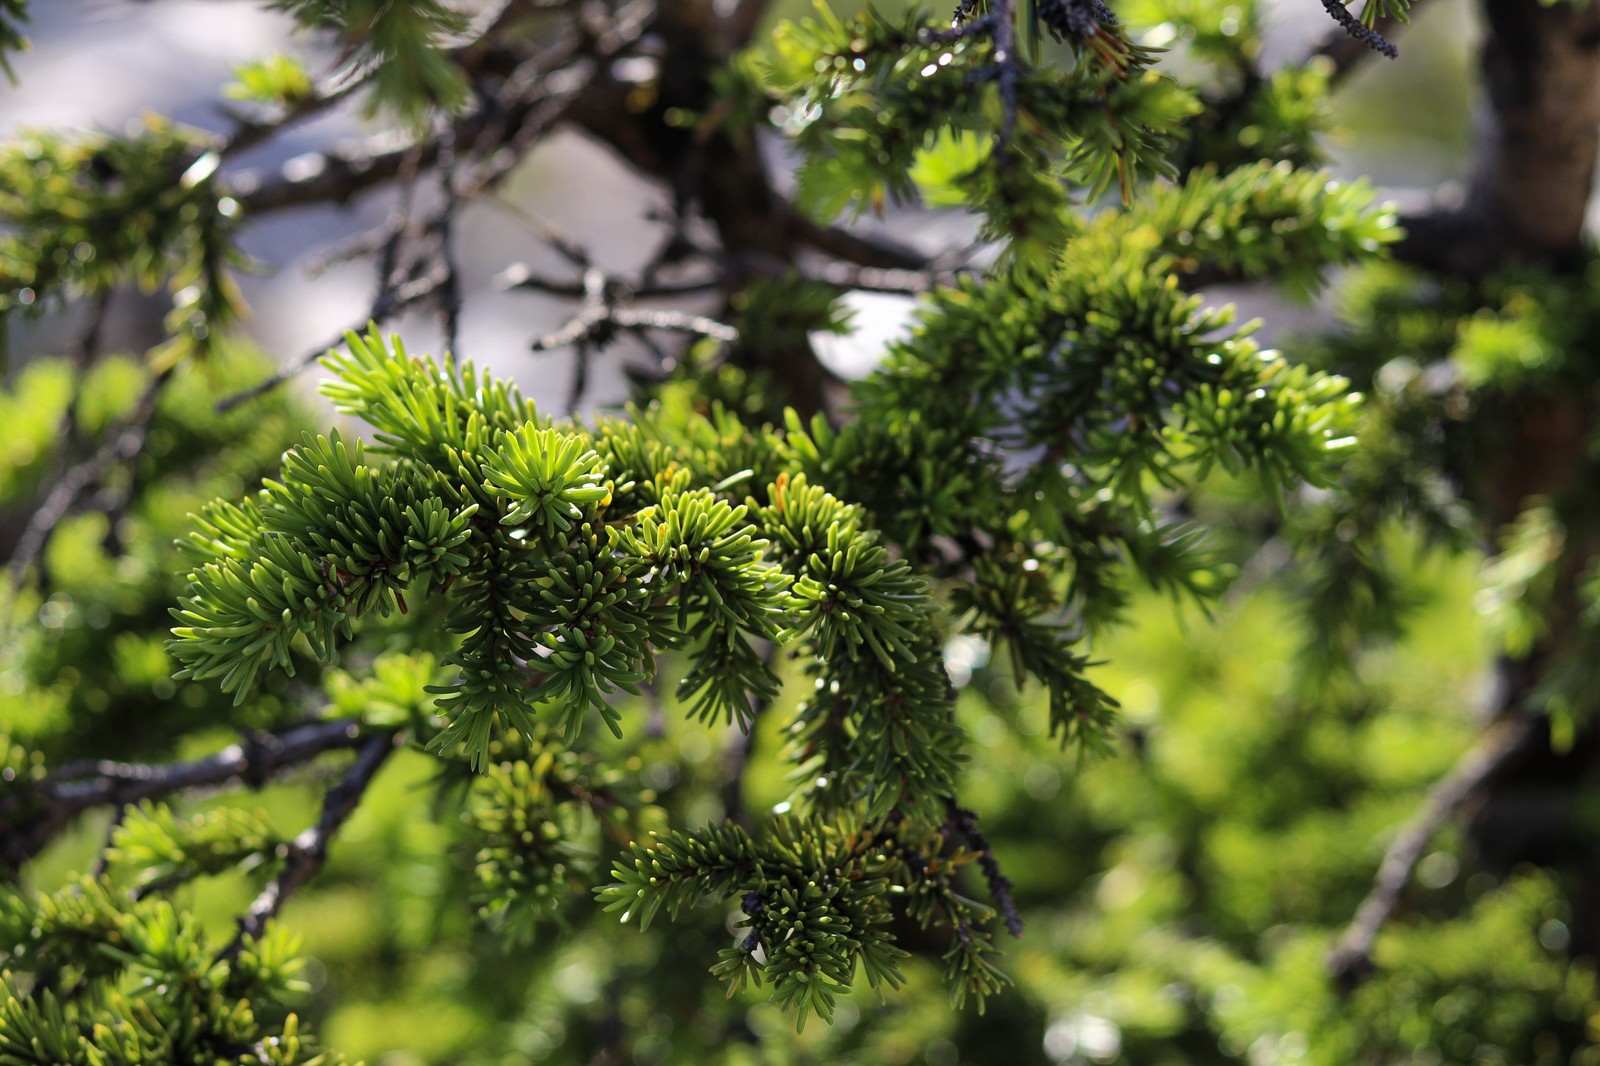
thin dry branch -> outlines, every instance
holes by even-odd
[[[319,821],[302,832],[291,842],[282,847],[283,868],[255,899],[246,913],[240,918],[238,932],[219,958],[228,958],[238,953],[247,940],[258,939],[271,919],[277,914],[285,902],[325,864],[329,843],[357,807],[368,786],[396,747],[399,735],[396,731],[385,731],[364,739],[355,760],[338,783],[327,792]]]
[[[1326,961],[1329,971],[1346,988],[1362,981],[1372,970],[1371,952],[1378,933],[1394,911],[1413,870],[1433,836],[1466,800],[1475,794],[1493,774],[1513,756],[1532,735],[1534,721],[1526,715],[1516,714],[1503,718],[1430,790],[1425,800],[1388,848],[1372,887]]]
[[[353,323],[326,344],[313,347],[263,381],[220,400],[215,407],[218,413],[225,413],[284,384],[314,364],[328,352],[344,343],[345,333],[362,331],[372,325],[381,325],[401,312],[426,299],[443,286],[446,280],[446,270],[437,268],[394,289],[389,299],[372,307],[365,319]]]

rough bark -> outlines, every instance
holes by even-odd
[[[1502,253],[1547,262],[1565,262],[1577,253],[1600,145],[1600,6],[1543,5],[1533,0],[1484,0],[1487,33],[1481,68],[1489,103],[1467,209],[1482,216]]]
[[[1480,66],[1485,95],[1479,119],[1475,165],[1465,203],[1460,209],[1408,221],[1409,237],[1399,251],[1400,257],[1445,273],[1478,277],[1513,258],[1561,267],[1573,265],[1580,255],[1584,219],[1594,180],[1596,156],[1600,149],[1600,5],[1542,4],[1535,0],[1482,0],[1486,32]]]
[[[1517,262],[1558,273],[1583,269],[1592,258],[1583,230],[1600,150],[1600,3],[1546,5],[1537,0],[1481,0],[1486,30],[1480,65],[1484,93],[1478,125],[1475,163],[1466,195],[1459,205],[1403,220],[1408,234],[1395,251],[1398,259],[1439,275],[1476,281]],[[1570,751],[1554,752],[1544,701],[1551,671],[1580,648],[1582,625],[1580,578],[1600,543],[1600,533],[1569,528],[1554,593],[1542,607],[1546,633],[1525,655],[1500,658],[1490,734],[1505,741],[1467,759],[1440,787],[1393,849],[1374,891],[1329,962],[1336,976],[1350,983],[1369,973],[1373,936],[1401,898],[1400,889],[1438,824],[1460,805],[1471,810],[1469,833],[1481,862],[1505,874],[1525,862],[1558,867],[1571,876],[1574,910],[1573,951],[1592,951],[1600,940],[1600,870],[1595,834],[1576,814],[1580,796],[1600,771],[1600,737],[1592,727]],[[1588,442],[1595,436],[1600,390],[1591,381],[1578,388],[1535,383],[1484,391],[1470,423],[1471,455],[1462,490],[1476,508],[1487,550],[1496,550],[1507,527],[1534,501],[1582,498],[1595,477]],[[1565,798],[1566,812],[1550,802],[1553,793]]]
[[[1600,146],[1600,4],[1543,6],[1538,0],[1482,0],[1487,32],[1480,65],[1485,94],[1475,169],[1461,215],[1452,222],[1454,255],[1443,265],[1474,277],[1517,260],[1560,272],[1580,268],[1587,257],[1584,227]],[[1478,503],[1489,534],[1497,535],[1536,497],[1559,499],[1581,490],[1591,468],[1587,444],[1595,429],[1595,398],[1581,389],[1528,389],[1487,400],[1476,421],[1489,460],[1481,471]],[[1573,821],[1534,834],[1519,813],[1554,781],[1569,782],[1575,802],[1579,782],[1595,768],[1596,749],[1586,742],[1567,752],[1552,751],[1550,730],[1542,717],[1486,792],[1470,831],[1481,858],[1504,871],[1521,862],[1553,863],[1577,874],[1575,950],[1592,948],[1594,925],[1583,915],[1597,903],[1591,834]],[[1547,635],[1525,656],[1500,662],[1501,714],[1542,716],[1542,686],[1553,663],[1576,648],[1582,610],[1576,577],[1595,546],[1590,534],[1573,528],[1569,534],[1556,592],[1546,608]]]

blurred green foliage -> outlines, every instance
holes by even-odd
[[[5,596],[0,673],[0,825],[19,838],[47,816],[34,800],[53,781],[140,772],[78,760],[200,760],[311,716],[405,741],[334,836],[326,867],[255,937],[237,923],[328,821],[342,782],[334,760],[222,795],[182,794],[86,815],[39,856],[12,857],[0,900],[0,1062],[803,1064],[1600,1063],[1600,990],[1568,868],[1497,867],[1454,828],[1432,842],[1357,987],[1340,987],[1326,963],[1394,834],[1479,735],[1494,655],[1542,647],[1560,591],[1580,577],[1586,605],[1540,691],[1571,739],[1591,711],[1600,611],[1585,468],[1508,516],[1493,512],[1494,411],[1588,388],[1599,276],[1509,272],[1474,285],[1442,286],[1374,260],[1396,232],[1366,188],[1319,172],[1328,72],[1315,63],[1256,76],[1263,11],[1255,5],[1138,0],[1119,27],[1007,81],[993,38],[937,34],[925,12],[816,13],[735,62],[727,91],[801,149],[800,204],[822,219],[913,197],[970,210],[1005,252],[993,270],[934,292],[837,426],[784,411],[781,380],[693,350],[629,417],[557,424],[472,367],[421,361],[374,335],[329,358],[329,397],[366,424],[339,432],[282,392],[219,416],[214,401],[263,361],[212,334],[230,313],[231,214],[195,139],[159,122],[128,140],[33,137],[10,150],[0,295],[16,313],[138,281],[173,289],[175,347],[79,365],[44,357],[12,372],[0,397],[0,525],[21,524],[69,463],[118,427],[155,376],[179,364],[136,458],[106,483],[107,502],[61,522],[35,572]],[[279,5],[341,34],[384,105],[414,125],[463,101],[446,43],[464,24],[436,3],[295,3]],[[1281,355],[1186,290],[1196,276],[1270,282],[1303,299],[1347,264],[1338,330]],[[849,322],[830,287],[784,277],[745,288],[732,303],[744,345],[781,349]],[[291,109],[309,90],[301,67],[267,60],[240,71],[237,95]],[[1580,820],[1600,825],[1600,802],[1579,790]]]

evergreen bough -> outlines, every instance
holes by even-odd
[[[1385,370],[1370,404],[1343,378],[1258,347],[1247,325],[1192,292],[1208,281],[1272,281],[1302,297],[1318,291],[1329,269],[1376,260],[1399,233],[1363,183],[1336,183],[1314,165],[1327,73],[1316,63],[1242,81],[1237,95],[1181,87],[1105,4],[989,2],[941,20],[920,9],[842,17],[823,7],[717,69],[715,108],[663,107],[661,138],[738,139],[740,121],[790,136],[799,153],[796,201],[811,227],[913,197],[970,209],[996,254],[987,268],[934,276],[911,330],[833,413],[787,408],[776,359],[810,328],[839,328],[838,283],[793,268],[742,282],[727,309],[740,331],[691,318],[624,313],[629,291],[569,247],[589,316],[569,331],[584,358],[620,332],[660,329],[699,337],[625,416],[555,419],[468,361],[418,358],[374,325],[323,358],[323,394],[360,428],[303,435],[254,491],[205,503],[179,545],[183,570],[168,650],[185,681],[229,697],[252,735],[218,754],[161,767],[64,763],[7,735],[0,805],[6,867],[20,871],[77,812],[107,804],[120,812],[94,872],[52,892],[8,888],[0,903],[0,1062],[342,1062],[300,1031],[298,945],[276,917],[283,900],[319,868],[331,841],[397,745],[429,753],[440,803],[459,810],[474,909],[491,930],[521,944],[590,897],[640,928],[709,902],[737,916],[731,942],[706,961],[732,994],[764,983],[798,1026],[833,1013],[858,974],[884,993],[908,982],[905,960],[935,941],[952,1001],[982,1006],[1005,984],[996,927],[1022,932],[1011,886],[965,800],[970,741],[958,723],[947,650],[975,637],[1007,663],[1016,686],[1041,689],[1048,735],[1085,753],[1112,750],[1118,704],[1094,681],[1091,641],[1120,619],[1140,585],[1207,605],[1225,573],[1200,547],[1208,528],[1172,502],[1212,475],[1253,475],[1311,552],[1307,596],[1330,662],[1401,613],[1382,561],[1360,551],[1393,516],[1455,544],[1465,523],[1415,449],[1432,440],[1437,394]],[[30,134],[0,151],[0,312],[25,316],[135,286],[170,294],[165,341],[145,361],[148,408],[127,412],[126,429],[208,432],[156,403],[167,382],[228,359],[239,227],[292,191],[231,184],[223,164],[258,138],[359,88],[370,115],[396,115],[454,196],[489,186],[506,172],[457,141],[511,83],[493,26],[435,2],[284,2],[273,5],[339,41],[343,83],[318,86],[290,59],[244,67],[233,95],[267,109],[218,139],[153,119],[131,136]],[[747,732],[778,715],[793,791],[769,813],[674,825],[625,744],[658,730],[661,681],[693,720]],[[1569,381],[1553,321],[1588,314],[1587,288],[1540,290],[1548,318],[1513,275],[1474,290],[1419,326],[1416,299],[1368,309],[1374,330],[1400,324],[1418,352],[1446,353],[1475,390]],[[1539,603],[1586,564],[1562,547],[1583,510],[1568,496],[1524,510],[1493,571],[1510,644],[1536,645]],[[358,752],[303,833],[282,834],[265,815],[225,806],[179,816],[169,795],[236,781],[258,786],[329,750]],[[215,944],[169,896],[198,877],[271,870],[232,941]],[[374,318],[441,291],[447,331],[455,330],[447,206],[440,278],[422,260],[397,274],[391,235]],[[1193,51],[1225,71],[1246,71],[1253,53],[1212,11],[1154,11],[1189,24]],[[1545,689],[1558,710],[1582,707],[1592,674],[1593,618],[1562,653]],[[1220,950],[1181,937],[1162,964],[1202,985],[1230,967]],[[1371,27],[1406,5],[1369,3],[1360,17],[1328,9],[1368,45],[1393,50]],[[1450,343],[1442,324],[1502,293],[1502,315]],[[0,56],[23,45],[21,0],[0,0]],[[13,613],[49,605],[19,572]],[[1065,65],[1038,58],[1043,35],[1071,50]],[[1548,905],[1536,884],[1518,914]]]

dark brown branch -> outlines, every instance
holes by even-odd
[[[1482,74],[1489,104],[1466,210],[1484,221],[1482,234],[1508,255],[1564,266],[1580,254],[1583,226],[1600,146],[1600,6],[1518,0],[1485,0],[1483,7],[1488,25],[1482,55]]]
[[[1434,835],[1466,800],[1475,794],[1494,773],[1510,759],[1533,734],[1533,721],[1527,715],[1519,714],[1501,719],[1457,764],[1451,772],[1434,784],[1421,806],[1389,846],[1372,887],[1326,961],[1330,971],[1344,987],[1354,986],[1372,971],[1371,950],[1381,928],[1391,916],[1417,862]]]
[[[394,179],[399,175],[409,155],[419,151],[419,165],[431,167],[437,159],[438,144],[435,138],[414,146],[385,150],[371,142],[352,148],[298,157],[274,174],[248,172],[234,176],[229,182],[231,194],[241,205],[248,216],[257,217],[279,210],[319,203],[344,204],[367,189]]]
[[[365,81],[360,78],[343,78],[329,84],[317,87],[305,98],[266,117],[256,118],[224,110],[235,123],[235,129],[213,141],[213,149],[224,157],[236,155],[268,140],[294,125],[317,116],[352,95]]]
[[[159,765],[124,763],[107,760],[65,764],[40,781],[14,791],[0,802],[0,858],[15,867],[39,852],[80,813],[100,806],[122,806],[179,792],[217,788],[234,782],[258,787],[326,752],[355,746],[365,739],[355,722],[325,721],[295,727],[278,734],[254,735],[211,756],[188,762]]]
[[[1398,58],[1398,49],[1380,32],[1367,26],[1350,12],[1342,0],[1322,0],[1324,8],[1345,35],[1352,41],[1359,43],[1361,47],[1381,54],[1391,59]]]
[[[885,236],[853,232],[840,227],[819,225],[793,205],[785,204],[784,211],[786,223],[799,243],[833,258],[864,267],[920,271],[928,268],[929,258],[915,249]]]
[[[1402,218],[1407,235],[1392,251],[1397,259],[1437,273],[1476,279],[1518,258],[1561,270],[1583,260],[1583,229],[1600,143],[1600,7],[1541,3],[1536,0],[1482,0],[1488,26],[1481,62],[1487,96],[1472,179],[1464,204],[1446,204]]]
[[[325,796],[322,812],[316,825],[309,827],[281,849],[284,861],[283,868],[255,899],[246,914],[240,918],[238,932],[220,958],[228,958],[238,953],[247,940],[259,939],[268,921],[275,917],[285,902],[325,864],[329,843],[357,807],[368,786],[396,747],[399,733],[386,731],[367,738],[363,743],[354,762],[341,779]]]

